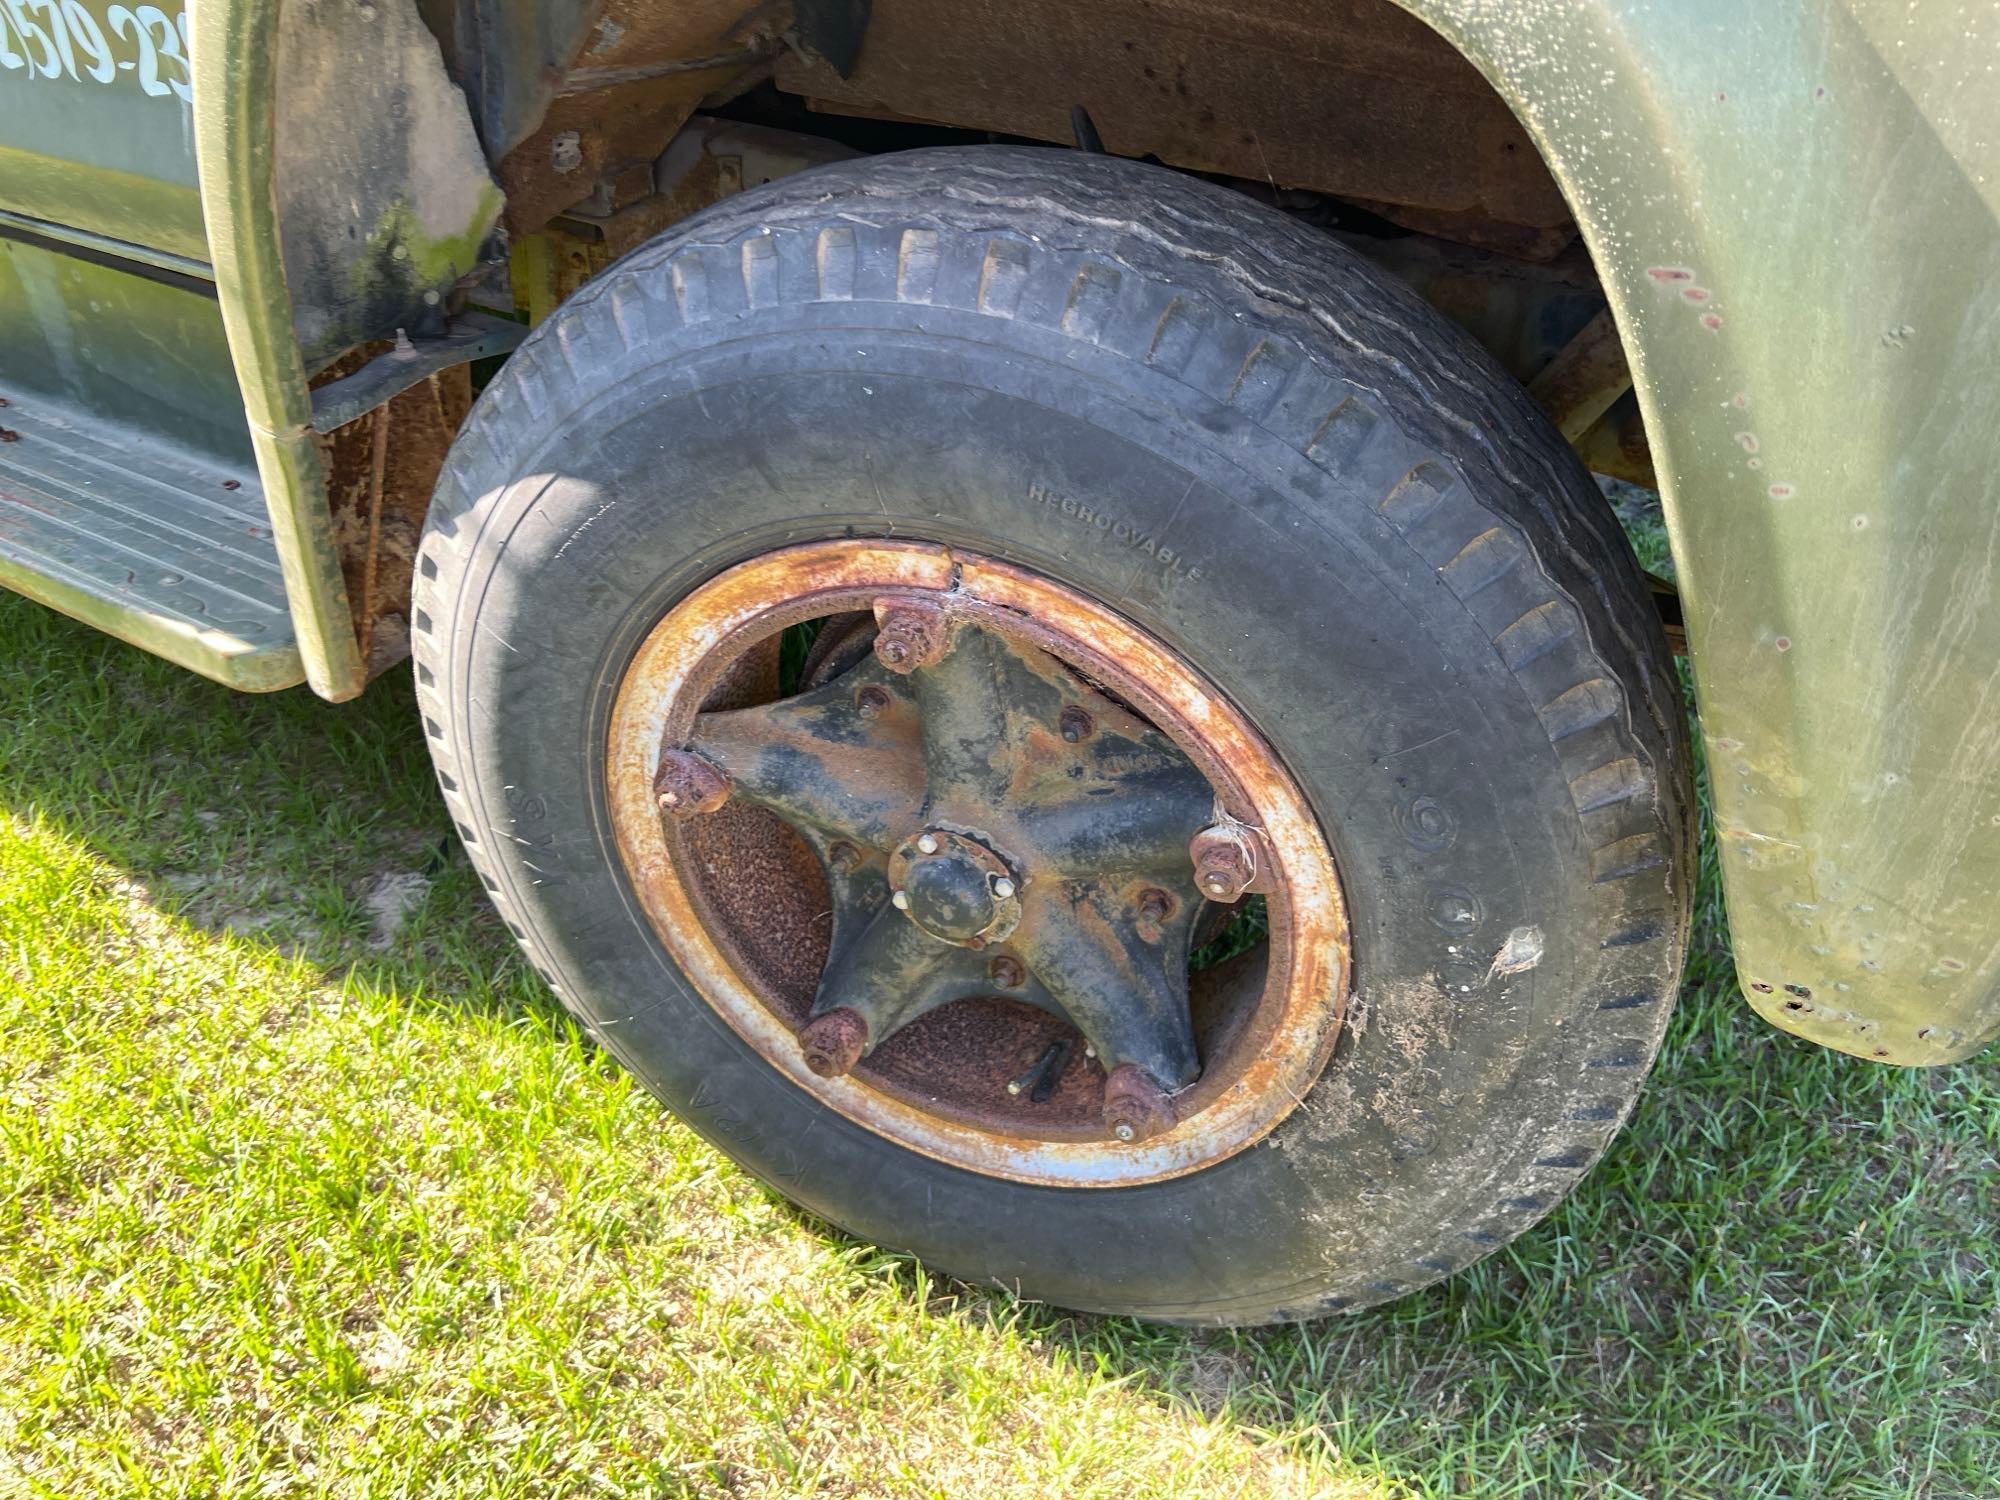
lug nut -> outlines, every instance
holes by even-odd
[[[892,905],[899,910],[907,910],[909,906],[909,897],[903,889],[895,889],[891,895]]]
[[[892,672],[904,674],[932,665],[943,658],[948,644],[949,625],[941,606],[927,601],[878,602],[876,609],[878,628],[874,648],[878,661]]]
[[[847,1074],[859,1060],[867,1046],[867,1025],[865,1019],[851,1008],[842,1007],[830,1011],[812,1021],[799,1032],[799,1040],[807,1066],[816,1075],[829,1078]]]
[[[1209,899],[1219,904],[1231,904],[1240,898],[1257,876],[1257,860],[1247,835],[1234,826],[1218,823],[1197,833],[1190,842],[1189,853],[1194,864],[1197,884]]]
[[[1005,989],[1018,988],[1026,982],[1026,970],[1022,962],[1012,955],[1002,954],[996,956],[989,962],[989,975],[996,986]]]
[[[938,851],[939,845],[938,840],[932,835],[926,833],[919,837],[916,844],[917,849],[923,854],[928,855],[934,854]]]
[[[1011,879],[1003,876],[998,878],[993,882],[992,889],[995,896],[1003,900],[1011,898],[1016,894],[1016,883]]]
[[[663,814],[678,820],[716,811],[726,803],[730,794],[730,783],[725,774],[700,755],[687,750],[663,751],[653,784],[656,803]]]
[[[1127,1062],[1111,1070],[1104,1087],[1102,1118],[1114,1137],[1122,1143],[1136,1144],[1152,1138],[1172,1128],[1177,1121],[1172,1101],[1137,1064]]]

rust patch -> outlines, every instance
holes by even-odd
[[[505,227],[515,237],[540,229],[556,214],[599,196],[601,187],[616,201],[600,201],[596,211],[607,214],[652,191],[651,166],[703,99],[738,84],[765,67],[784,21],[781,10],[730,0],[612,0],[592,33],[596,40],[567,68],[537,128],[506,153],[495,173],[506,196]]]
[[[444,369],[352,422],[316,438],[326,476],[333,531],[364,663],[371,679],[408,656],[409,610],[416,555],[429,502],[448,449],[473,399],[468,366]],[[338,380],[392,346],[380,340],[348,353],[313,379],[316,386]]]

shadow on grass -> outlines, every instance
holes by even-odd
[[[1876,1069],[1795,1042],[1764,1027],[1733,996],[1709,846],[1705,846],[1695,953],[1665,1049],[1631,1125],[1570,1201],[1514,1244],[1444,1285],[1361,1315],[1271,1331],[1188,1331],[1065,1314],[930,1279],[907,1258],[852,1245],[853,1264],[914,1300],[970,1318],[1009,1321],[1075,1364],[1120,1375],[1161,1401],[1421,1493],[1980,1495],[2000,1481],[1994,1212],[2000,1097],[1981,1062],[1921,1073]],[[335,980],[498,1016],[561,1014],[485,902],[437,797],[405,670],[390,674],[355,704],[328,706],[300,690],[259,700],[235,696],[20,600],[0,596],[0,807],[78,838],[184,921],[280,948]]]

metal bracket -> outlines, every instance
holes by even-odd
[[[470,310],[454,319],[444,337],[411,340],[399,334],[396,348],[374,358],[353,373],[312,390],[312,426],[318,433],[329,433],[380,406],[438,371],[482,358],[508,353],[522,342],[530,331],[525,324]]]

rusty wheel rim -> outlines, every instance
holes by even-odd
[[[849,539],[786,548],[744,562],[699,587],[665,614],[641,644],[613,703],[607,762],[609,808],[620,854],[652,927],[694,989],[769,1064],[851,1121],[938,1160],[1009,1180],[1075,1186],[1133,1185],[1195,1171],[1259,1141],[1301,1101],[1331,1054],[1348,991],[1348,931],[1338,872],[1307,800],[1243,714],[1183,660],[1123,617],[1045,575],[933,544]],[[1253,891],[1265,898],[1269,934],[1261,945],[1189,978],[1186,959],[1207,915]],[[774,701],[777,644],[787,626],[832,618],[841,637],[816,644],[820,685]]]

